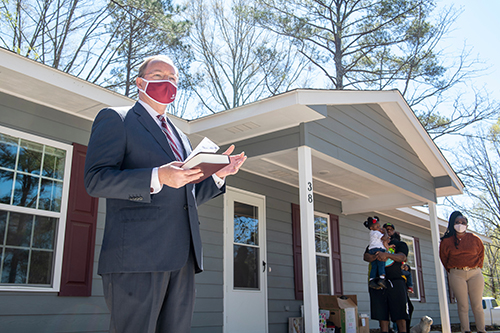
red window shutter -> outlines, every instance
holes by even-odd
[[[292,203],[292,244],[293,252],[294,272],[295,294],[295,300],[303,300],[303,275],[302,270],[301,247],[301,243],[300,220],[300,206]]]
[[[333,276],[333,295],[343,295],[343,282],[342,277],[341,256],[340,243],[339,222],[339,218],[337,215],[329,214],[330,220],[330,226],[331,248],[331,256]]]
[[[419,284],[420,300],[421,304],[426,302],[425,294],[425,290],[424,286],[423,277],[422,265],[420,247],[419,238],[415,237],[414,238],[414,249],[416,258],[417,272],[417,276]]]
[[[90,197],[86,192],[83,179],[84,177],[84,166],[87,147],[74,143],[68,203],[68,207],[63,258],[60,289],[59,296],[91,296],[95,245],[98,198]]]
[[[303,278],[301,252],[301,241],[300,218],[300,206],[292,203],[292,243],[293,251],[294,271],[295,293],[295,300],[303,300]],[[330,234],[332,247],[331,252],[331,256],[333,276],[333,295],[343,295],[343,287],[341,261],[339,225],[339,216],[330,214]]]

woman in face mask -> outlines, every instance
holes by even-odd
[[[484,246],[480,238],[474,234],[466,231],[468,222],[466,218],[459,212],[455,211],[450,215],[448,227],[444,235],[441,239],[440,248],[440,258],[442,263],[449,274],[449,284],[454,293],[457,300],[459,318],[461,325],[461,333],[470,332],[468,299],[470,298],[471,305],[475,320],[477,332],[485,332],[485,327],[484,314],[482,306],[482,298],[484,286],[484,280],[481,269],[483,265],[484,253]]]

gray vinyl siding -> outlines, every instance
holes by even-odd
[[[304,140],[304,133],[300,126],[282,130],[234,143],[238,150],[239,151],[244,151],[247,156],[251,156],[253,157],[266,154],[289,149],[295,149],[303,144]],[[223,146],[221,150],[225,148]]]
[[[87,145],[89,140],[92,122],[42,105],[37,104],[0,92],[0,125],[1,125],[25,132],[68,144],[76,143]]]
[[[316,150],[324,153],[350,165],[430,200],[435,201],[434,180],[413,150],[392,122],[377,105],[347,105],[343,106],[328,106],[328,118],[305,124],[305,144]]]
[[[103,292],[101,279],[97,274],[97,263],[104,229],[105,201],[101,199],[99,203],[99,213],[96,234],[96,242],[92,291],[92,297],[60,297],[54,292],[45,293],[41,292],[0,292],[0,331],[9,333],[56,332],[107,332],[109,328],[109,313],[103,297]],[[92,122],[72,115],[8,95],[0,92],[0,125],[68,144],[76,143],[87,145],[90,134]]]
[[[196,275],[196,296],[195,307],[192,324],[191,332],[196,333],[198,332],[203,333],[222,332],[223,322],[223,272],[223,208],[223,195],[209,201],[199,207],[199,215],[201,235],[203,244],[203,250],[204,272]]]

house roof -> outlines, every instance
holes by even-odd
[[[298,89],[233,109],[221,112],[184,123],[183,130],[191,136],[194,142],[206,136],[221,145],[259,136],[286,128],[297,126],[303,122],[313,121],[324,118],[326,113],[324,106],[346,105],[377,104],[387,115],[420,159],[436,182],[443,181],[447,184],[436,184],[437,197],[444,196],[462,194],[463,185],[439,149],[432,140],[398,90],[384,91],[359,91]]]
[[[189,121],[175,117],[171,119],[197,144],[205,135],[220,145],[258,137],[325,118],[328,106],[363,105],[376,105],[384,112],[418,157],[436,183],[436,197],[463,194],[463,184],[425,130],[399,91],[352,91],[299,89],[268,98],[233,109]],[[100,109],[109,106],[124,106],[133,104],[134,100],[3,49],[0,49],[0,91],[92,121]],[[315,192],[341,201],[344,213],[348,214],[377,210],[386,210],[428,203],[428,198],[395,186],[368,173],[356,170],[318,151],[313,151],[313,175],[316,182]],[[273,155],[250,157],[243,170],[298,187],[297,153],[294,149]],[[323,170],[331,170],[328,175]]]
[[[89,120],[93,120],[99,110],[110,105],[117,106],[133,105],[134,100],[76,77],[7,50],[0,47],[0,91],[30,101]]]

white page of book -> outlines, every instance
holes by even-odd
[[[212,141],[206,137],[193,149],[193,150],[190,154],[185,160],[186,161],[187,161],[197,154],[200,153],[214,153],[218,151],[219,150],[219,146],[218,146]]]

